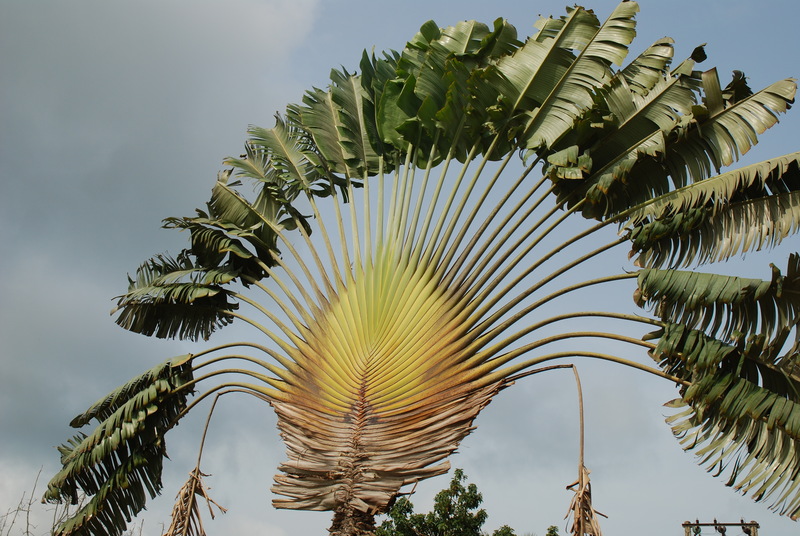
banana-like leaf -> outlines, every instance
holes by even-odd
[[[800,441],[800,352],[797,347],[800,342],[800,288],[798,284],[798,255],[791,255],[787,276],[781,276],[773,267],[773,280],[763,281],[672,271],[642,270],[640,277],[639,303],[658,303],[657,312],[666,323],[664,328],[648,336],[659,340],[651,354],[663,370],[690,383],[669,406],[682,410],[668,419],[684,448],[693,450],[709,471],[729,473],[728,485],[754,496],[755,500],[772,500],[773,509],[794,518],[800,517],[800,450],[796,447]],[[791,335],[795,339],[787,351],[786,346]]]
[[[659,339],[657,345],[650,353],[663,369],[679,378],[694,382],[721,371],[732,372],[749,381],[796,402],[800,402],[800,392],[796,387],[800,379],[797,343],[786,352],[784,346],[792,332],[797,330],[798,318],[784,327],[774,338],[759,336],[750,337],[746,340],[733,340],[723,341],[710,336],[699,330],[694,330],[680,324],[668,324],[650,336]]]
[[[226,180],[218,179],[213,188],[211,198],[207,204],[208,214],[197,212],[202,217],[206,217],[220,222],[220,226],[251,232],[257,240],[252,242],[261,256],[268,257],[268,252],[274,250],[277,239],[277,231],[281,218],[287,216],[289,206],[292,200],[280,186],[274,188],[267,184],[263,186],[255,202],[250,202],[235,189],[236,183],[231,184]]]
[[[668,192],[626,212],[628,219],[623,229],[632,240],[633,248],[631,255],[640,253],[637,264],[650,267],[673,266],[687,266],[692,263],[712,262],[729,258],[739,253],[777,244],[796,229],[799,216],[796,209],[796,193],[800,188],[800,152],[750,165]]]
[[[398,78],[387,83],[377,109],[379,131],[385,142],[404,149],[410,144],[417,147],[416,157],[419,166],[426,166],[432,143],[440,142],[436,163],[452,152],[459,161],[463,161],[487,119],[486,112],[489,107],[497,103],[497,90],[476,74],[514,51],[519,46],[515,29],[502,19],[497,19],[491,32],[486,25],[470,21],[440,30],[431,23],[426,24],[404,50],[398,61]],[[482,93],[480,100],[470,96]],[[466,139],[460,135],[467,132],[471,134]]]
[[[162,460],[166,455],[164,436],[185,408],[189,390],[186,386],[192,379],[191,356],[183,356],[166,361],[127,383],[100,400],[72,421],[72,426],[81,428],[95,418],[99,424],[90,435],[81,433],[60,448],[62,469],[50,482],[43,499],[54,503],[68,500],[75,505],[80,491],[91,497],[84,506],[56,528],[54,534],[61,536],[76,536],[102,534],[113,536],[122,534],[128,521],[143,509],[148,495],[152,498],[161,491]]]
[[[664,152],[667,134],[681,122],[683,116],[690,114],[696,98],[690,84],[686,83],[684,78],[664,78],[657,82],[645,96],[638,96],[623,78],[617,78],[606,87],[603,94],[614,124],[610,132],[586,150],[586,154],[592,154],[591,173],[585,173],[581,178],[586,178],[579,190],[586,190],[584,198],[591,204],[583,211],[587,216],[599,206],[614,201],[623,194],[613,189],[620,184],[625,184],[625,195],[631,195],[631,191],[650,196],[655,192],[669,190],[668,182],[655,180],[660,176],[652,177],[641,174],[634,175],[649,177],[642,185],[633,184],[629,177],[634,176],[633,169],[640,160],[650,160]],[[614,211],[609,207],[603,206],[603,213]],[[563,197],[572,191],[558,192]]]
[[[698,208],[683,212],[636,227],[632,231],[630,236],[634,251],[640,252],[635,263],[639,266],[659,268],[665,266],[676,267],[722,261],[746,252],[775,246],[800,228],[800,191],[786,193],[728,205],[715,210],[711,208]]]
[[[786,112],[794,101],[796,90],[796,82],[790,78],[772,84],[766,88],[737,102],[724,101],[721,92],[715,100],[721,103],[715,112],[703,109],[696,109],[693,114],[693,122],[686,125],[685,132],[678,132],[677,141],[669,146],[670,156],[668,160],[670,175],[678,187],[703,179],[738,160],[740,156],[748,152],[757,141],[757,136],[776,124],[778,120],[777,115]],[[719,91],[718,83],[715,87]]]
[[[764,280],[706,273],[651,269],[644,269],[639,272],[635,299],[639,305],[653,307],[656,315],[666,322],[683,324],[693,329],[701,329],[713,336],[744,338],[752,335],[773,336],[786,325],[791,325],[800,313],[800,256],[793,254],[789,257],[787,273],[784,277],[773,264],[771,280]]]
[[[253,126],[249,129],[250,143],[266,151],[272,169],[276,171],[282,181],[286,185],[284,189],[289,193],[289,198],[295,197],[295,191],[302,191],[309,190],[314,182],[318,181],[322,175],[318,166],[320,157],[313,151],[308,149],[308,142],[303,131],[286,123],[278,115],[275,127],[268,129]]]
[[[249,149],[246,159],[228,160],[242,175],[259,180],[261,188],[254,202],[249,201],[235,190],[237,183],[229,181],[230,172],[220,174],[214,187],[206,212],[198,210],[198,216],[193,218],[167,218],[164,227],[190,230],[193,245],[174,259],[166,255],[157,255],[139,267],[135,278],[129,278],[129,291],[118,298],[117,306],[112,313],[119,313],[115,322],[129,330],[162,338],[207,339],[215,330],[232,322],[231,312],[239,307],[233,299],[234,292],[223,287],[231,281],[240,280],[246,285],[267,275],[267,268],[276,265],[278,233],[301,226],[310,234],[307,220],[290,203],[302,190],[311,188],[311,182],[293,178],[293,174],[307,172],[312,166],[301,149],[289,147],[290,139],[285,128],[277,127],[271,131],[261,132],[261,145],[268,146],[269,158]],[[286,150],[282,156],[276,156],[282,148]]]
[[[266,183],[273,183],[277,184],[281,182],[277,172],[271,165],[269,152],[266,149],[257,147],[254,143],[245,143],[245,153],[238,158],[228,157],[224,162],[235,170],[238,177],[245,177]],[[227,183],[230,175],[222,176],[217,177],[220,182]]]
[[[287,108],[290,121],[311,134],[316,149],[324,158],[323,164],[333,173],[344,174],[350,181],[378,173],[379,156],[385,157],[382,163],[384,171],[389,171],[397,158],[395,153],[401,144],[386,143],[385,134],[380,130],[383,126],[379,116],[378,107],[388,86],[396,78],[400,56],[396,51],[385,51],[382,57],[371,56],[364,51],[360,65],[362,69],[361,75],[351,74],[344,70],[331,70],[331,87],[326,91],[316,88],[306,93],[301,106],[291,105]]]
[[[412,76],[417,79],[416,92],[421,100],[430,99],[434,101],[436,109],[441,109],[445,100],[446,86],[442,86],[440,81],[449,61],[455,59],[465,64],[472,70],[496,63],[499,59],[513,53],[519,46],[515,28],[502,19],[497,19],[492,30],[485,24],[474,21],[463,21],[453,26],[442,29],[428,25],[408,44],[398,62],[398,73],[402,76]]]
[[[119,313],[116,322],[121,326],[132,331],[161,338],[179,337],[196,340],[201,337],[207,339],[215,330],[232,322],[230,312],[238,308],[238,304],[231,300],[234,293],[222,286],[236,278],[238,273],[227,268],[206,268],[194,265],[187,250],[174,259],[165,255],[156,256],[140,266],[135,279],[129,278],[129,288],[127,293],[117,298],[117,306],[111,313]]]
[[[407,47],[400,59],[398,67],[402,72],[406,73],[415,80],[414,87],[414,92],[419,100],[419,107],[423,106],[429,110],[438,110],[442,108],[446,99],[447,87],[444,78],[447,60],[451,57],[458,57],[474,53],[490,32],[488,27],[484,24],[473,21],[463,21],[456,26],[441,30],[437,38],[427,43],[420,41],[416,43],[414,48]],[[411,140],[412,144],[417,141]]]
[[[359,169],[352,163],[359,161],[344,151],[345,144],[341,138],[345,131],[341,127],[341,122],[338,105],[333,102],[333,97],[331,93],[319,89],[315,89],[306,93],[303,99],[303,105],[294,107],[289,111],[290,118],[294,113],[297,117],[293,121],[303,124],[313,136],[316,144],[332,172],[358,177],[360,173]]]
[[[379,136],[374,115],[375,106],[374,97],[362,86],[361,77],[333,69],[331,73],[332,84],[330,89],[332,101],[338,106],[338,118],[337,129],[340,133],[339,141],[346,155],[349,165],[355,165],[358,173],[357,177],[364,177],[376,174],[379,169],[379,156],[385,153],[389,148],[384,148],[383,143]]]
[[[503,101],[502,113],[506,119],[517,117],[523,110],[536,110],[551,94],[559,85],[576,59],[573,50],[582,50],[598,32],[600,23],[592,12],[577,7],[570,10],[568,17],[541,19],[537,24],[539,32],[511,55],[503,58],[498,62],[496,70],[490,72],[491,83],[497,87]],[[505,127],[499,124],[494,130],[501,130]],[[593,83],[596,77],[588,82]]]
[[[522,134],[524,146],[528,149],[537,149],[541,147],[551,147],[573,128],[575,121],[594,104],[594,92],[612,78],[611,64],[621,65],[628,51],[627,47],[632,41],[635,35],[634,15],[639,9],[637,2],[624,2],[619,4],[604,24],[592,32],[589,24],[573,28],[571,22],[567,23],[552,40],[564,49],[575,46],[579,51],[577,57],[566,68],[538,108],[529,113],[530,117]],[[573,20],[577,21],[585,18],[576,16]],[[578,13],[581,9],[576,7],[574,14]]]
[[[618,77],[601,91],[612,124],[618,122],[610,132],[594,141],[579,141],[581,152],[592,155],[591,173],[585,172],[572,178],[585,178],[582,184],[560,183],[558,196],[571,204],[582,198],[588,201],[583,210],[587,218],[612,215],[680,187],[708,178],[736,160],[757,142],[757,136],[776,123],[778,114],[786,112],[793,101],[797,85],[790,79],[779,81],[756,93],[746,90],[721,89],[707,80],[716,79],[716,72],[712,70],[703,75],[702,81],[694,74],[668,77],[651,88],[644,97],[631,88],[624,77]],[[714,113],[699,105],[695,95],[701,88],[707,90],[702,100],[715,103]],[[649,178],[643,182],[628,180],[633,174]],[[610,123],[603,115],[601,120],[591,116],[590,121]],[[550,174],[556,178],[565,175],[555,170]],[[739,87],[735,79],[731,86]]]
[[[633,92],[641,96],[647,95],[656,83],[666,78],[668,74],[668,69],[674,54],[674,39],[666,37],[657,41],[619,72]]]
[[[649,77],[636,81],[622,71],[597,91],[595,107],[578,121],[572,133],[563,137],[556,150],[567,144],[576,144],[578,152],[591,157],[591,164],[572,178],[584,179],[580,181],[556,181],[556,192],[560,200],[570,205],[584,201],[583,214],[595,218],[610,215],[670,190],[671,184],[668,172],[660,161],[672,132],[691,119],[691,112],[696,107],[698,85],[695,73],[689,69],[688,74],[658,76],[652,71],[644,71]],[[560,178],[558,167],[549,169],[551,177]],[[662,59],[654,64],[655,69],[667,62]],[[631,181],[631,175],[648,179]],[[645,82],[648,86],[646,93],[642,87]]]
[[[256,200],[251,203],[238,194],[226,181],[219,181],[212,191],[212,197],[207,206],[207,211],[197,210],[198,216],[189,218],[165,218],[164,227],[190,231],[191,238],[190,254],[196,259],[196,266],[208,269],[226,267],[256,281],[265,276],[264,268],[275,265],[273,258],[279,254],[277,243],[277,229],[294,229],[298,224],[308,227],[305,218],[297,214],[282,191],[269,182],[264,182]]]
[[[254,275],[259,274],[263,271],[255,259],[255,255],[244,244],[255,238],[251,233],[247,233],[217,220],[208,219],[204,214],[196,218],[168,218],[164,220],[164,227],[188,230],[191,236],[191,252],[196,257],[198,265],[206,267],[218,267],[227,262],[243,271],[247,265],[247,273]],[[261,243],[263,250],[269,251],[268,245]],[[244,235],[245,239],[233,238],[238,235]]]
[[[633,207],[625,213],[628,228],[646,221],[667,217],[676,213],[707,206],[716,209],[728,203],[733,199],[745,200],[754,197],[762,197],[771,193],[797,191],[800,187],[800,152],[786,155],[736,169],[716,176],[675,190]]]
[[[711,97],[708,92],[716,90],[718,94],[710,102],[720,102],[714,114],[701,106],[694,106],[691,112],[680,119],[663,143],[658,154],[668,154],[668,158],[662,158],[662,170],[656,169],[650,174],[654,177],[660,177],[661,189],[642,190],[634,185],[627,187],[626,200],[629,207],[666,192],[665,186],[667,178],[677,188],[708,178],[734,162],[757,142],[757,136],[778,122],[777,115],[786,112],[793,101],[796,89],[795,81],[787,79],[775,83],[760,91],[735,102],[724,98],[717,85],[705,85],[706,93],[703,98],[707,103]],[[651,163],[647,161],[646,166],[653,167]]]
[[[670,406],[683,410],[669,419],[676,434],[685,448],[694,450],[709,471],[730,473],[728,484],[745,493],[751,493],[756,500],[770,500],[773,510],[796,519],[800,518],[800,451],[797,446],[800,441],[800,406],[796,397],[792,399],[733,374],[721,371],[694,383],[684,394],[682,399],[673,401]],[[795,394],[800,388],[800,382],[795,378],[792,385]]]

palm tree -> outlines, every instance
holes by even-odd
[[[51,480],[45,500],[63,501],[89,495],[83,507],[57,529],[58,534],[115,534],[159,492],[165,433],[206,398],[234,392],[249,394],[272,405],[289,455],[275,479],[275,507],[333,511],[333,535],[368,534],[404,485],[447,472],[447,458],[472,429],[472,421],[499,391],[561,358],[604,359],[661,376],[678,387],[672,426],[685,447],[699,451],[707,468],[727,467],[729,484],[791,517],[800,516],[800,348],[798,344],[800,257],[791,255],[784,273],[772,264],[767,280],[700,272],[696,268],[777,244],[800,226],[800,152],[725,172],[793,102],[796,84],[786,79],[753,93],[741,72],[723,89],[715,70],[695,70],[705,56],[702,48],[674,66],[672,40],[662,38],[622,68],[635,32],[636,2],[622,2],[603,23],[590,11],[576,6],[560,18],[539,20],[537,33],[521,43],[513,26],[498,18],[491,27],[472,21],[444,29],[428,21],[400,53],[363,54],[359,74],[333,70],[328,90],[312,89],[268,129],[251,127],[243,156],[227,159],[207,204],[192,217],[165,219],[166,228],[188,231],[191,245],[175,256],[159,255],[143,263],[117,303],[117,323],[129,330],[161,338],[204,339],[235,320],[255,328],[255,341],[225,344],[163,362],[101,399],[70,424],[79,428],[97,419],[95,431],[80,433],[61,448],[63,469]],[[598,284],[630,289],[644,312],[629,311],[624,300],[584,310]],[[619,343],[655,360],[653,366],[601,350]],[[615,271],[605,259],[626,249],[636,259],[630,270]],[[198,465],[185,500],[204,495]],[[600,317],[619,328],[595,332],[586,325]],[[183,533],[201,532],[184,508]]]

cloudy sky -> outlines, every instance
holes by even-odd
[[[240,154],[248,124],[272,126],[272,115],[312,86],[325,86],[330,67],[356,68],[362,49],[399,49],[430,18],[444,27],[464,18],[490,22],[503,16],[527,36],[539,14],[563,14],[565,0],[419,1],[404,2],[293,0],[0,0],[0,407],[0,512],[13,506],[43,472],[36,493],[58,468],[55,446],[72,434],[67,422],[104,393],[165,358],[193,350],[194,345],[149,339],[120,330],[109,317],[113,297],[126,290],[126,275],[153,254],[182,248],[184,236],[159,229],[163,217],[189,215],[205,202],[224,156]],[[607,515],[604,531],[619,536],[680,534],[684,519],[758,520],[765,535],[797,533],[797,525],[734,493],[695,464],[692,455],[682,452],[664,422],[664,403],[675,395],[671,385],[605,365],[581,364],[587,408],[587,464],[592,471],[595,506]],[[563,488],[575,479],[577,421],[572,376],[533,377],[501,394],[477,420],[478,427],[452,459],[483,491],[491,530],[502,524],[541,535],[551,523],[561,527],[571,495]],[[642,0],[637,51],[666,34],[677,39],[677,58],[686,57],[697,44],[708,43],[708,67],[717,65],[723,81],[734,68],[745,71],[755,89],[800,72],[796,23],[800,12],[793,0],[684,0],[665,2]],[[208,527],[210,534],[322,535],[330,522],[328,514],[272,510],[269,485],[283,452],[269,407],[231,399],[211,427],[216,439],[208,445],[204,466],[214,498],[231,510]],[[199,423],[206,417],[198,414],[171,434],[164,495],[143,514],[145,534],[157,534],[171,507],[172,497],[195,462]],[[791,111],[748,158],[754,161],[798,150],[800,119]],[[440,477],[419,486],[414,501],[424,511],[449,477]],[[598,0],[591,6],[604,18],[616,3]],[[43,533],[47,520],[37,508],[35,519]]]

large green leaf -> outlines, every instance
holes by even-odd
[[[369,91],[362,86],[360,76],[351,74],[346,71],[339,71],[334,69],[331,73],[332,84],[330,89],[332,101],[338,106],[338,120],[337,128],[340,133],[339,141],[351,166],[355,166],[360,178],[376,174],[380,166],[378,157],[388,151],[383,147],[383,143],[379,136],[375,120],[375,104]]]
[[[773,265],[771,280],[764,280],[706,273],[671,270],[644,269],[639,272],[636,300],[643,307],[650,306],[663,321],[682,324],[694,329],[701,329],[713,336],[742,338],[753,335],[773,336],[787,324],[791,325],[800,313],[800,256],[794,254],[789,257],[787,272],[785,276]]]
[[[493,31],[485,25],[474,21],[465,22],[440,30],[431,22],[425,24],[415,38],[409,42],[398,61],[397,78],[387,82],[378,105],[378,129],[386,143],[405,149],[410,144],[417,147],[416,160],[421,167],[426,165],[431,154],[437,163],[450,153],[462,162],[479,137],[486,119],[487,108],[497,102],[497,90],[478,75],[486,67],[514,51],[519,46],[514,28],[502,19],[496,19]],[[475,100],[475,93],[491,93]],[[430,149],[438,141],[438,155]]]
[[[669,323],[650,337],[658,337],[658,343],[650,354],[666,372],[688,381],[697,382],[706,377],[720,372],[733,373],[772,392],[800,402],[800,392],[796,387],[800,374],[796,340],[788,350],[784,347],[795,329],[800,318],[796,318],[777,333],[775,338],[760,336],[723,341],[710,336],[703,331],[690,329],[684,325]]]
[[[594,106],[577,121],[574,129],[562,138],[554,149],[562,151],[574,144],[573,151],[591,158],[590,164],[580,168],[578,173],[563,173],[560,168],[565,164],[556,164],[549,160],[549,173],[552,178],[583,179],[578,181],[556,181],[555,186],[559,201],[572,205],[582,201],[584,216],[597,218],[610,215],[656,195],[669,191],[672,183],[660,157],[664,152],[673,132],[682,124],[691,121],[691,113],[697,102],[698,75],[691,69],[683,68],[671,73],[665,73],[668,62],[660,48],[668,46],[656,44],[655,60],[646,56],[635,59],[649,66],[647,70],[638,66],[630,72],[623,70],[596,92]],[[687,59],[682,65],[693,65],[695,60]],[[638,79],[633,75],[642,72]],[[635,175],[637,180],[630,180]]]
[[[654,176],[644,173],[635,173],[633,168],[643,160],[649,162],[663,153],[668,135],[692,109],[696,100],[691,84],[687,83],[684,77],[662,78],[643,96],[639,96],[622,77],[617,77],[601,93],[610,114],[610,121],[604,122],[603,129],[598,140],[583,150],[584,154],[591,155],[591,166],[577,178],[585,179],[577,185],[577,192],[585,192],[584,197],[589,203],[583,211],[587,215],[612,213],[616,210],[611,204],[619,198],[618,185],[625,185],[625,194],[635,191],[641,195],[649,196],[656,192],[667,191],[670,185],[666,181],[657,179],[664,173]],[[559,196],[566,199],[571,195],[574,203],[578,198],[570,184],[565,184],[563,192],[559,190]],[[631,199],[625,198],[623,206],[630,206]],[[635,175],[642,184],[636,184],[631,179]]]
[[[277,172],[284,185],[290,199],[295,196],[295,192],[310,190],[312,184],[320,179],[323,175],[319,167],[319,157],[309,146],[303,130],[285,122],[277,115],[275,128],[267,129],[253,126],[249,130],[250,138],[248,142],[265,150],[269,160],[270,167]]]
[[[307,92],[303,99],[303,105],[290,108],[289,116],[296,115],[295,121],[303,124],[312,134],[321,154],[325,159],[332,172],[340,173],[350,176],[359,176],[358,166],[353,164],[355,160],[344,149],[344,143],[340,137],[344,133],[339,115],[339,107],[333,100],[331,92],[315,89]]]
[[[796,85],[795,80],[785,79],[774,83],[764,89],[737,101],[725,100],[717,84],[712,86],[719,94],[709,96],[709,85],[705,86],[707,103],[712,96],[720,103],[715,111],[697,107],[693,113],[693,120],[678,131],[676,142],[669,145],[669,169],[672,179],[678,187],[703,179],[738,160],[740,156],[748,152],[757,142],[757,136],[778,122],[777,114],[786,112],[794,100]],[[712,71],[715,80],[717,71]]]
[[[687,272],[644,270],[640,276],[640,302],[658,303],[657,312],[665,322],[664,328],[648,336],[659,340],[651,354],[664,371],[691,383],[681,389],[681,397],[671,402],[669,406],[683,410],[668,419],[685,449],[694,451],[709,471],[728,473],[728,485],[753,494],[756,500],[771,499],[773,508],[794,518],[800,517],[800,448],[800,331],[800,288],[798,281],[799,256],[791,255],[787,276],[781,276],[774,268],[771,282]]]
[[[629,86],[629,76],[618,76],[600,90],[601,102],[556,149],[563,149],[563,143],[578,143],[578,153],[591,155],[591,166],[584,166],[579,173],[565,173],[556,166],[550,167],[553,178],[583,178],[579,183],[561,182],[556,185],[559,198],[570,204],[585,199],[583,211],[588,218],[613,215],[677,188],[708,178],[736,160],[757,142],[757,136],[777,122],[777,114],[787,111],[793,101],[796,85],[792,79],[779,81],[754,94],[736,78],[724,91],[719,89],[714,69],[702,74],[682,69],[683,74],[673,74],[657,82],[644,94],[638,85]],[[713,112],[699,104],[701,96],[704,103],[713,103]]]
[[[800,441],[800,405],[796,397],[790,398],[730,373],[721,372],[706,377],[690,386],[681,399],[672,402],[671,407],[685,409],[669,419],[676,434],[685,448],[694,450],[709,471],[729,473],[728,484],[746,493],[751,493],[756,500],[771,500],[773,509],[794,519],[800,518],[800,450],[797,446]],[[794,378],[791,385],[795,393],[800,389],[800,381]]]
[[[223,173],[213,189],[206,211],[198,210],[196,217],[168,218],[164,219],[164,227],[190,231],[191,247],[187,252],[194,257],[196,269],[226,269],[241,276],[245,283],[265,277],[267,268],[273,266],[280,252],[277,243],[279,230],[292,230],[299,225],[308,228],[307,220],[293,208],[288,198],[290,193],[281,189],[280,181],[274,177],[266,178],[259,172],[255,178],[261,183],[259,194],[252,203],[239,194]],[[249,177],[253,172],[253,154],[248,150],[248,158],[235,162],[239,166],[248,168],[242,174]]]
[[[644,97],[660,81],[667,77],[668,69],[674,54],[673,39],[666,37],[655,42],[630,63],[620,70],[619,74],[626,82],[633,92]]]
[[[774,246],[797,231],[800,226],[800,190],[722,206],[717,210],[705,207],[688,210],[635,227],[631,233],[633,249],[640,253],[636,261],[637,265],[651,267],[662,267],[666,265],[673,267],[722,261],[739,254]]]
[[[542,19],[536,25],[539,32],[511,55],[503,58],[498,62],[496,71],[490,72],[491,83],[497,87],[503,101],[502,109],[505,120],[516,119],[517,123],[524,117],[524,110],[537,110],[559,86],[575,60],[574,50],[582,50],[597,33],[600,25],[594,14],[581,8],[573,8],[567,17]],[[500,124],[494,128],[500,132],[504,125]]]
[[[113,312],[119,312],[116,322],[121,326],[132,331],[161,338],[177,337],[190,339],[207,338],[217,329],[232,322],[231,312],[239,307],[232,299],[234,292],[222,287],[237,277],[238,273],[228,268],[207,268],[195,266],[187,250],[174,259],[166,255],[159,255],[142,264],[137,271],[135,279],[129,278],[129,288],[127,293],[118,297],[117,305]]]
[[[80,428],[94,419],[99,423],[90,435],[81,433],[59,448],[63,469],[50,480],[44,500],[52,502],[69,501],[74,504],[78,502],[79,492],[88,495],[88,501],[76,512],[56,528],[54,534],[61,536],[86,536],[100,534],[115,536],[122,534],[130,520],[144,508],[147,495],[153,497],[161,491],[162,462],[166,454],[164,435],[176,422],[185,408],[189,391],[187,384],[193,380],[189,355],[165,361],[110,393],[72,421],[72,427]]]
[[[795,191],[800,188],[800,153],[792,153],[786,155],[735,169],[672,191],[630,208],[626,213],[626,219],[629,227],[644,222],[701,207],[719,208],[733,200],[741,200],[762,197],[771,193]]]
[[[619,4],[604,24],[592,31],[593,23],[589,23],[589,17],[577,15],[581,8],[575,8],[576,17],[567,22],[553,39],[562,49],[574,48],[579,51],[577,57],[566,67],[548,93],[540,102],[539,106],[527,113],[529,117],[521,136],[526,149],[537,149],[541,147],[551,147],[573,128],[575,121],[594,104],[594,92],[612,78],[611,64],[621,65],[628,51],[627,47],[635,36],[634,14],[639,10],[637,2],[624,2]]]
[[[797,229],[800,219],[797,209],[797,193],[800,189],[800,152],[740,168],[669,192],[626,212],[629,219],[624,228],[632,240],[633,254],[639,253],[637,264],[650,267],[677,266],[724,260],[737,254],[778,244]]]

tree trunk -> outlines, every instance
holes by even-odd
[[[347,505],[344,505],[335,511],[331,527],[329,529],[330,536],[375,536],[375,519],[374,515],[360,511]]]

